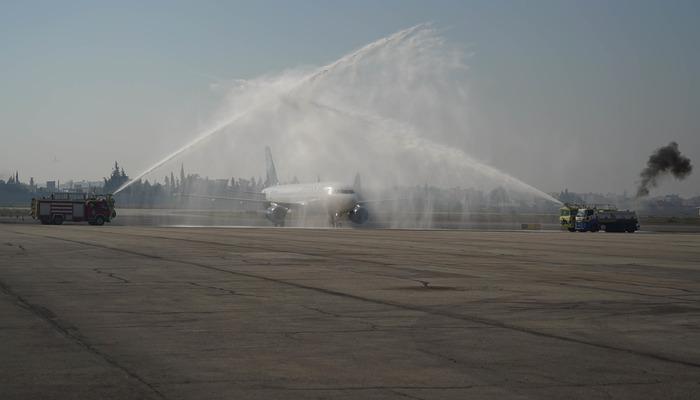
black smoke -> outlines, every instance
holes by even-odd
[[[681,180],[687,177],[692,171],[691,161],[680,153],[677,142],[671,142],[669,145],[659,148],[650,156],[647,162],[647,166],[640,174],[641,180],[637,192],[637,197],[648,196],[650,188],[655,188],[658,184],[657,180],[661,177],[670,174],[677,179]]]

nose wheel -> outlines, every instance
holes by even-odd
[[[342,224],[340,221],[341,214],[337,212],[333,213],[329,213],[329,226],[333,227],[334,228],[338,228],[342,226]]]

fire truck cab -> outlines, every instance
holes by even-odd
[[[576,232],[576,216],[580,208],[585,208],[582,205],[566,203],[563,207],[560,208],[560,224],[561,228],[570,232]]]
[[[114,198],[110,195],[100,195],[80,193],[55,193],[39,198],[33,198],[31,206],[31,216],[35,219],[39,220],[42,224],[52,224],[59,225],[66,221],[77,222],[86,221],[92,225],[102,225],[116,217],[116,212],[114,206]]]

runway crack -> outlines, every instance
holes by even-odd
[[[140,375],[121,364],[106,353],[102,352],[81,335],[75,327],[67,326],[64,322],[60,321],[54,313],[49,309],[40,305],[36,305],[29,302],[22,296],[14,291],[8,286],[4,282],[0,281],[0,290],[15,300],[18,305],[30,312],[40,319],[48,323],[50,327],[66,338],[104,361],[113,367],[123,372],[128,376],[144,385],[159,398],[167,400],[167,397],[152,384],[147,381]]]
[[[120,281],[124,283],[130,283],[130,281],[115,274],[110,272],[105,272],[98,268],[93,268],[93,272],[94,271],[99,274],[104,274],[113,279]]]
[[[215,286],[211,286],[200,284],[193,282],[186,282],[189,284],[193,286],[210,289],[215,290],[236,296],[249,297],[264,297],[255,295],[240,293],[230,289],[227,289]]]
[[[355,320],[355,322],[359,322],[368,326],[370,331],[375,331],[379,329],[379,326],[371,322],[366,321],[361,317],[352,316],[348,316],[323,310],[322,309],[305,305],[302,305],[303,308],[320,313],[320,314],[330,316],[336,318],[348,319]]]
[[[390,393],[391,392],[398,395],[402,397],[418,400],[425,400],[425,398],[420,397],[402,392],[395,389],[390,389]]]

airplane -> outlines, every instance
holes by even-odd
[[[265,149],[266,167],[266,175],[265,188],[259,193],[254,193],[264,197],[259,199],[190,195],[185,196],[213,199],[220,199],[233,201],[262,203],[266,206],[265,217],[276,226],[283,227],[288,213],[296,209],[325,212],[329,217],[329,224],[333,227],[340,226],[342,218],[346,217],[352,222],[359,225],[364,224],[369,218],[369,213],[366,206],[367,201],[361,201],[354,186],[335,182],[325,182],[286,184],[279,183],[270,147],[268,145]]]

